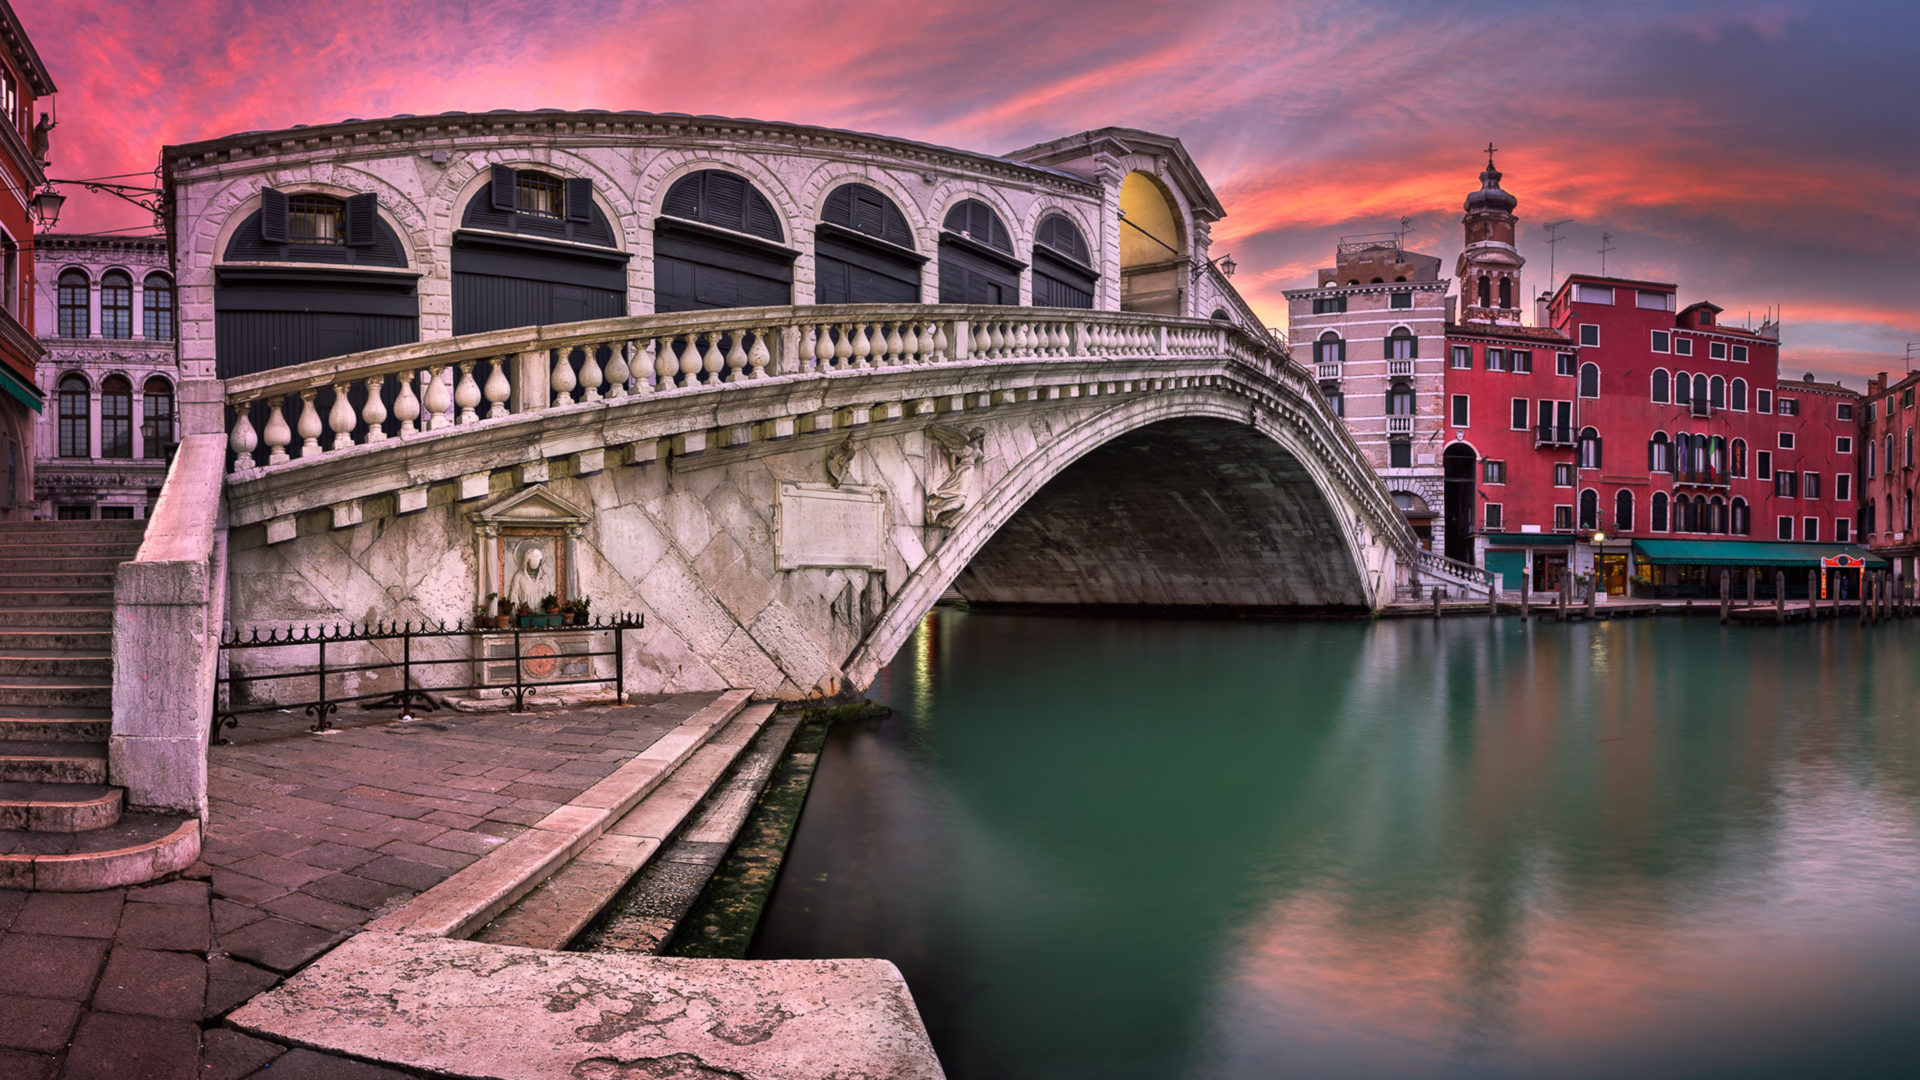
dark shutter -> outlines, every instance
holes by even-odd
[[[516,184],[517,180],[517,172],[514,168],[494,163],[491,167],[490,195],[493,208],[505,212],[514,212],[517,208]]]
[[[1008,232],[996,213],[982,201],[969,199],[961,202],[950,210],[944,221],[944,228],[964,234],[976,243],[1010,254],[1014,252]]]
[[[590,222],[592,218],[592,196],[593,186],[590,178],[566,178],[565,183],[565,217],[568,222]]]
[[[777,216],[768,200],[756,190],[748,187],[746,191],[746,214],[743,231],[774,242],[782,242],[784,238]]]
[[[700,219],[712,224],[745,232],[747,186],[741,178],[720,171],[710,171],[705,176],[705,215]]]
[[[375,244],[377,239],[377,195],[372,192],[352,195],[345,200],[344,219],[346,244],[351,247],[369,247]]]
[[[270,243],[288,243],[288,195],[275,189],[266,188],[261,191],[262,203],[260,226],[263,238]]]
[[[834,190],[824,204],[821,216],[823,221],[860,232],[910,250],[914,248],[912,231],[901,211],[886,195],[865,184],[847,183]]]
[[[684,177],[674,183],[669,190],[663,204],[663,214],[690,220],[702,220],[700,190],[703,174],[696,173]]]

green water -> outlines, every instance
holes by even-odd
[[[768,957],[886,956],[903,970],[951,1078],[1920,1076],[1920,625],[1729,628],[1682,617],[1526,627],[1514,620],[1254,623],[1089,619],[939,611],[930,617],[871,692],[898,711],[887,721],[833,731],[755,952]]]

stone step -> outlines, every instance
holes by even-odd
[[[125,812],[110,826],[86,831],[65,833],[20,830],[0,831],[0,888],[33,889],[45,891],[93,891],[144,883],[187,868],[198,858],[201,839],[198,819],[189,816]]]
[[[105,784],[107,780],[107,763],[105,746],[100,744],[26,741],[0,743],[0,782],[70,784]]]
[[[385,933],[464,937],[493,919],[589,845],[655,789],[747,706],[751,691],[740,689],[727,691],[578,796],[477,861],[367,925],[368,930]]]
[[[117,553],[82,555],[69,555],[33,544],[29,553],[8,549],[0,550],[0,573],[28,573],[51,572],[112,574],[119,563],[126,560]]]
[[[472,936],[474,940],[495,944],[559,950],[590,924],[690,817],[774,713],[773,704],[748,707],[694,753],[650,793],[556,873]]]
[[[98,519],[74,521],[42,520],[10,520],[0,520],[0,536],[18,533],[79,533],[144,532],[147,522],[140,519]]]
[[[77,653],[55,650],[30,650],[9,649],[0,651],[0,680],[7,680],[14,676],[31,676],[65,678],[74,677],[111,679],[112,665],[111,655],[104,653]]]
[[[10,711],[12,706],[64,706],[112,708],[112,686],[110,678],[56,677],[0,674],[0,711]]]
[[[0,607],[0,629],[11,630],[58,629],[82,629],[97,628],[111,632],[113,609],[109,604],[65,607]]]
[[[0,566],[0,591],[22,591],[111,590],[113,583],[113,571],[84,573],[56,572],[15,572]]]
[[[47,558],[52,559],[110,559],[121,562],[130,559],[138,552],[139,544],[107,541],[65,541],[56,539],[16,538],[0,542],[0,552],[5,552],[7,557],[17,559]]]
[[[104,743],[111,735],[111,708],[65,708],[0,705],[0,742]]]
[[[28,654],[43,652],[78,653],[110,655],[112,644],[112,632],[109,626],[90,629],[45,628],[19,629],[0,626],[0,652],[23,651]]]
[[[0,608],[99,607],[111,608],[113,600],[111,585],[103,589],[80,589],[51,591],[39,589],[0,589]]]
[[[124,794],[120,788],[101,785],[0,782],[0,831],[17,830],[44,832],[81,832],[110,827],[121,818]]]

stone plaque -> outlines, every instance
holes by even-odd
[[[877,488],[841,487],[812,483],[784,482],[780,490],[775,519],[776,568],[783,571],[804,568],[839,568],[884,569],[884,545],[887,511],[884,494]]]

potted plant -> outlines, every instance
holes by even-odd
[[[555,594],[549,593],[542,598],[540,606],[542,617],[539,621],[539,625],[552,626],[560,625],[560,604]]]
[[[488,602],[476,605],[473,613],[472,626],[476,630],[489,628],[493,626],[494,617],[490,594]]]
[[[519,625],[525,627],[537,625],[531,608],[526,602],[520,602],[517,606],[515,613]]]
[[[497,628],[504,629],[509,628],[513,625],[514,607],[513,603],[509,598],[502,597],[497,600],[495,610],[496,617],[493,624]]]
[[[590,624],[590,600],[584,595],[573,600],[570,605],[569,622],[580,625]]]

